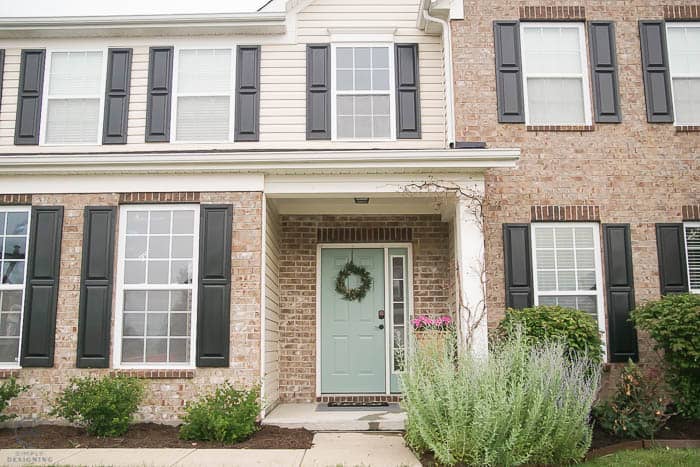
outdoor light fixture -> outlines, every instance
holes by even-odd
[[[369,198],[367,197],[356,197],[355,196],[354,201],[356,204],[368,204],[369,202]]]

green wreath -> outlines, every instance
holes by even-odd
[[[373,282],[371,275],[364,267],[357,265],[350,261],[340,270],[337,276],[335,286],[335,291],[341,295],[342,295],[344,300],[353,301],[360,301],[364,298],[371,287]],[[355,275],[359,276],[361,282],[358,288],[348,288],[346,282],[351,275]]]

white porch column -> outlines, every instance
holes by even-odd
[[[463,196],[459,196],[455,205],[454,227],[455,255],[457,269],[456,274],[457,315],[463,344],[468,346],[465,350],[473,352],[478,355],[486,356],[488,351],[488,334],[485,297],[485,287],[484,240],[483,225],[476,202]],[[472,186],[476,194],[483,195],[484,191],[484,184],[481,180],[476,186]]]

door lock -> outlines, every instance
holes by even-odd
[[[385,319],[385,312],[382,308],[382,310],[378,310],[378,319],[382,319],[381,320]]]

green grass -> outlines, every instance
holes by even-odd
[[[645,450],[640,450],[622,451],[609,455],[597,458],[581,465],[586,466],[605,466],[626,467],[630,466],[655,467],[667,466],[682,467],[693,467],[700,466],[700,449],[649,449]]]

